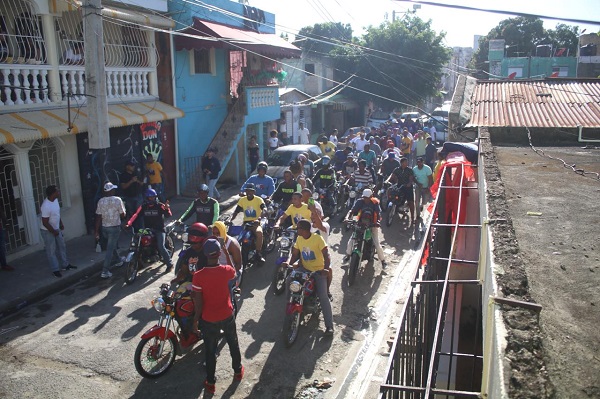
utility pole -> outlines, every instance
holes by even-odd
[[[101,0],[83,0],[82,8],[84,28],[85,85],[87,98],[88,120],[88,141],[90,149],[103,149],[110,147],[110,140],[108,126],[108,111],[106,87],[105,61],[104,50]]]

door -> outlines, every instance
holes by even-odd
[[[21,197],[20,187],[17,180],[14,156],[7,151],[0,148],[0,204],[7,220],[7,224],[4,228],[5,232],[6,249],[9,254],[17,251],[21,248],[27,246],[25,227]]]

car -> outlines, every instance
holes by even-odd
[[[420,113],[418,112],[405,112],[401,114],[400,119],[404,122],[408,116],[409,117],[414,121],[417,121],[420,117]]]
[[[380,125],[390,120],[390,114],[386,112],[380,110],[378,111],[374,111],[368,118],[366,124],[367,127],[375,128],[379,128]]]
[[[268,168],[267,174],[275,180],[275,184],[283,178],[283,173],[289,166],[291,161],[296,160],[298,156],[303,153],[307,153],[310,160],[314,162],[316,168],[321,165],[320,159],[323,156],[319,146],[312,144],[295,144],[293,145],[287,145],[278,148],[269,155],[265,161],[266,161],[269,167]]]
[[[368,136],[371,131],[371,127],[358,126],[356,127],[352,127],[346,130],[345,132],[338,140],[340,144],[338,144],[338,148],[342,148],[343,149],[349,141],[353,138],[357,136],[360,131],[360,130],[364,128],[365,130],[366,135]]]
[[[449,140],[448,133],[448,118],[437,116],[433,116],[435,117],[430,118],[428,122],[433,124],[436,130],[436,143],[443,143]]]

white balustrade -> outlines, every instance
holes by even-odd
[[[250,108],[256,108],[269,107],[274,106],[278,104],[277,92],[277,88],[247,88],[248,92]]]
[[[50,68],[44,65],[36,65],[34,69],[29,65],[24,65],[8,64],[4,65],[0,64],[0,107],[7,106],[15,106],[46,103],[50,102],[48,91],[48,71]]]

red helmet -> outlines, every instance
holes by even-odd
[[[208,236],[208,229],[206,225],[202,223],[193,223],[188,229],[188,242],[193,243],[200,243],[204,241]]]

